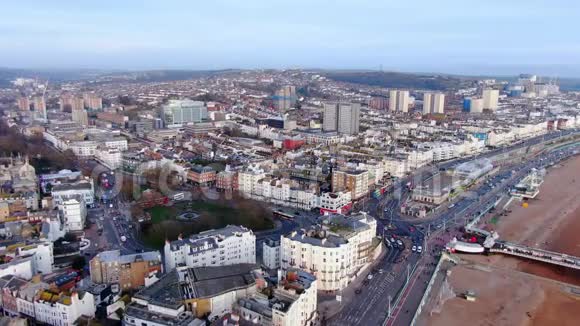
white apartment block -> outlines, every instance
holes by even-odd
[[[76,199],[72,198],[67,200],[63,202],[58,206],[60,214],[66,229],[69,231],[81,231],[84,229],[86,218],[87,213],[86,209],[86,205],[81,197]]]
[[[442,93],[434,93],[428,92],[424,94],[423,103],[423,109],[422,114],[430,114],[432,113],[437,114],[444,114],[444,103],[445,95]]]
[[[389,90],[389,111],[396,111],[406,113],[408,112],[409,104],[409,91],[403,90]]]
[[[407,164],[411,170],[420,168],[433,162],[433,151],[429,149],[413,149],[406,152],[407,156]]]
[[[92,179],[85,180],[70,184],[57,184],[53,185],[51,192],[51,196],[53,197],[53,202],[55,206],[61,205],[64,202],[70,199],[75,199],[82,198],[85,205],[94,205],[94,187]]]
[[[53,254],[53,242],[43,241],[45,242],[40,242],[26,245],[19,247],[16,250],[17,257],[32,257],[33,267],[33,273],[49,274],[53,272],[54,257]]]
[[[84,159],[93,157],[99,143],[95,141],[77,141],[69,143],[66,149],[70,149],[77,157]]]
[[[270,269],[276,269],[280,267],[280,239],[266,239],[262,245],[262,261],[263,265]]]
[[[405,176],[410,170],[406,157],[393,156],[391,157],[384,157],[383,162],[384,171],[392,176],[400,178]]]
[[[300,189],[292,187],[292,182],[288,179],[274,179],[267,177],[257,181],[256,187],[253,187],[255,193],[244,193],[245,197],[250,197],[254,199],[273,203],[284,206],[308,210],[316,207],[317,195],[314,190],[306,189]]]
[[[499,90],[491,89],[484,89],[482,93],[483,105],[483,109],[487,109],[491,111],[496,111],[498,107],[499,94]]]
[[[168,272],[179,266],[194,267],[217,266],[223,266],[246,263],[255,264],[256,260],[256,238],[252,231],[244,227],[240,226],[229,225],[221,229],[209,230],[193,235],[186,239],[180,239],[171,242],[167,241],[164,247],[165,271]]]
[[[0,264],[0,278],[8,275],[13,275],[29,280],[35,275],[34,259],[35,258],[31,257],[20,258],[19,257],[12,259],[9,263]]]
[[[95,159],[108,168],[113,170],[121,167],[122,163],[122,153],[119,149],[115,148],[106,148],[98,147],[95,152]]]
[[[128,144],[127,139],[126,139],[122,137],[113,137],[115,138],[103,141],[102,142],[102,143],[105,147],[113,149],[116,149],[122,152],[122,151],[126,151],[128,148]]]
[[[246,169],[248,170],[238,172],[238,190],[243,194],[248,194],[257,193],[258,181],[262,179],[266,176],[265,172],[262,169],[256,168],[254,169]]]
[[[323,214],[341,214],[345,213],[350,207],[352,197],[351,196],[351,192],[347,191],[341,191],[343,192],[323,193],[318,197],[318,206]]]
[[[55,326],[73,326],[80,316],[94,317],[95,313],[95,309],[94,296],[88,292],[73,292],[69,295],[65,294],[56,293],[49,290],[43,290],[38,296],[34,303],[35,319],[37,322],[44,323]]]
[[[331,215],[326,217],[322,227],[299,232],[295,231],[281,238],[281,269],[285,272],[297,268],[301,269],[316,276],[319,290],[337,291],[345,288],[356,275],[360,268],[372,260],[372,241],[376,234],[377,221],[371,216],[362,213],[355,216]]]

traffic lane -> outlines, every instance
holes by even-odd
[[[383,292],[377,297],[375,301],[370,303],[363,312],[362,317],[358,325],[382,325],[383,321],[386,319],[388,314],[389,300],[394,301],[396,296],[407,280],[406,268],[412,268],[418,261],[420,257],[419,255],[411,255],[407,257],[405,264],[398,265],[401,267],[397,271],[395,276],[389,284],[388,291]]]
[[[389,250],[389,252],[377,266],[378,269],[383,269],[383,273],[374,273],[372,279],[365,281],[357,291],[360,291],[349,305],[345,306],[341,312],[330,320],[329,325],[369,325],[365,316],[370,311],[369,307],[373,307],[372,311],[377,308],[381,309],[376,304],[386,292],[390,293],[394,290],[391,285],[394,278],[392,267],[393,267],[392,261],[396,260],[402,251],[396,250]],[[381,319],[375,319],[374,323],[378,325]]]

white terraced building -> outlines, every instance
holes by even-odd
[[[325,217],[321,227],[295,232],[281,237],[281,248],[280,252],[281,262],[281,269],[285,272],[297,268],[301,269],[316,276],[319,290],[337,291],[345,288],[361,267],[372,260],[373,239],[376,235],[377,224],[375,219],[369,215],[363,213],[354,216],[332,215]]]
[[[217,266],[222,266],[238,264],[256,264],[256,238],[251,230],[241,226],[229,225],[221,229],[210,230],[194,235],[186,239],[179,239],[175,241],[167,241],[164,247],[165,265],[165,271],[168,272],[179,266],[194,267]]]

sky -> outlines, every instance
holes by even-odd
[[[572,0],[436,0],[352,0],[348,1],[302,0],[283,1],[271,0],[203,1],[199,0],[117,1],[41,1],[3,1],[0,13],[0,67],[30,68],[166,69],[289,68],[364,69],[475,74],[512,74],[527,68],[541,70],[524,72],[580,76],[580,1]]]

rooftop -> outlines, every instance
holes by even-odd
[[[143,320],[151,321],[159,325],[176,326],[187,326],[191,324],[194,319],[192,313],[183,313],[175,317],[167,315],[162,314],[158,312],[149,311],[147,306],[141,305],[135,302],[133,302],[127,306],[125,312],[125,317],[132,317],[137,318]]]
[[[135,295],[135,298],[145,300],[152,304],[176,309],[180,306],[183,299],[203,298],[212,297],[220,294],[239,289],[246,288],[255,284],[257,280],[252,272],[258,268],[253,264],[240,264],[220,267],[203,267],[174,269],[152,285],[142,290]]]
[[[121,255],[120,250],[113,250],[111,251],[105,251],[100,253],[95,257],[106,263],[112,262],[116,262],[122,264],[131,263],[137,261],[161,261],[161,254],[157,251],[153,251],[140,253]]]
[[[234,236],[241,236],[241,234],[252,231],[242,226],[230,225],[223,228],[208,230],[197,234],[191,235],[189,238],[177,240],[170,242],[171,250],[175,251],[181,249],[179,248],[185,245],[191,246],[189,254],[196,252],[218,248],[218,244],[222,239]]]

